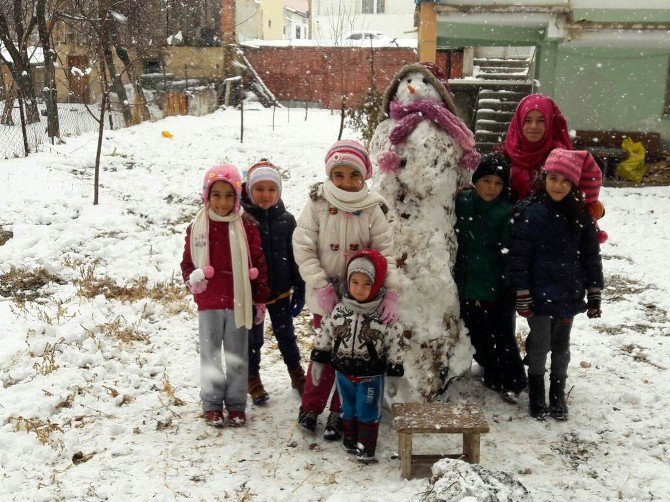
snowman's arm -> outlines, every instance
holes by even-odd
[[[381,208],[382,207],[376,206],[371,214],[370,223],[371,248],[380,252],[387,259],[387,272],[384,285],[387,289],[391,289],[399,292],[399,282],[397,274],[396,261],[394,253],[394,246],[392,230]]]
[[[297,226],[293,234],[293,251],[295,260],[298,265],[300,274],[305,282],[313,289],[319,289],[325,287],[329,284],[326,274],[319,259],[318,251],[319,223],[316,217],[315,204],[309,199],[297,223]]]

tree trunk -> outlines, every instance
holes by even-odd
[[[18,92],[25,104],[26,116],[26,123],[29,124],[40,122],[40,117],[36,97],[33,72],[28,63],[28,55],[21,55],[26,57],[26,60],[14,65],[16,69],[12,74],[17,84]]]
[[[121,75],[117,73],[109,40],[107,37],[105,47],[104,54],[106,65],[112,80],[112,89],[117,95],[124,119],[125,126],[129,126],[133,124],[133,119],[131,106],[128,100],[127,96]]]
[[[134,88],[136,96],[136,102],[139,103],[141,110],[141,120],[140,117],[136,117],[137,122],[150,119],[150,116],[140,79],[136,75],[134,65],[129,56],[128,52],[122,44],[116,27],[112,25],[112,33],[111,37],[117,55],[124,65],[125,71]]]
[[[5,85],[4,81],[0,75],[0,81],[2,86],[2,90],[5,97],[5,102],[3,111],[0,117],[0,124],[8,126],[15,126],[12,116],[12,111],[15,98],[14,93],[13,84],[8,90]]]
[[[44,84],[47,115],[47,131],[49,138],[60,137],[55,71],[55,53],[51,47],[50,32],[47,25],[46,18],[46,0],[38,0],[36,8],[36,13],[40,42],[43,50],[45,71],[44,78]]]

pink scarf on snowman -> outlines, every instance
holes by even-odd
[[[467,127],[462,120],[441,104],[426,100],[417,101],[406,105],[401,104],[397,99],[393,99],[390,104],[389,117],[399,122],[393,128],[389,136],[390,143],[395,146],[402,144],[421,121],[430,120],[436,124],[446,133],[455,140],[458,145],[463,151],[458,163],[460,168],[475,169],[479,161],[480,155],[474,150],[475,142],[473,134]]]

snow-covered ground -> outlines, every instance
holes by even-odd
[[[105,133],[99,206],[92,206],[95,134],[91,132],[28,158],[0,161],[0,415],[0,500],[314,500],[381,501],[421,499],[430,485],[427,478],[401,479],[396,440],[388,411],[382,419],[377,464],[364,467],[351,461],[339,445],[304,437],[294,425],[299,403],[273,340],[266,340],[262,375],[272,399],[264,408],[248,406],[249,425],[241,429],[207,427],[199,417],[197,323],[194,307],[178,282],[184,229],[197,209],[202,172],[223,159],[244,168],[264,156],[283,168],[285,176],[284,201],[298,215],[307,196],[307,186],[323,177],[323,156],[338,134],[339,116],[323,110],[300,111],[285,109],[276,111],[274,132],[271,110],[246,110],[244,143],[239,143],[239,111],[225,110],[203,117],[177,117]],[[603,251],[607,282],[602,320],[577,319],[573,333],[569,386],[570,421],[537,423],[526,416],[527,394],[522,394],[518,405],[509,405],[479,383],[477,367],[448,391],[448,399],[480,403],[492,428],[481,440],[481,467],[517,478],[530,492],[530,500],[670,500],[670,378],[670,269],[666,264],[670,243],[670,187],[653,188],[604,189],[602,197],[608,212],[601,225],[611,236]],[[437,453],[459,448],[460,438],[441,435],[415,438],[416,453]],[[308,355],[310,340],[304,316],[297,326],[304,357]],[[482,500],[482,491],[472,490],[470,500]],[[528,326],[520,320],[517,330],[524,335]],[[162,138],[163,129],[172,132],[173,139]]]

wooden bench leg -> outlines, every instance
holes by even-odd
[[[466,461],[472,464],[478,464],[480,461],[480,434],[471,433],[473,434],[463,433],[463,450]]]
[[[412,433],[398,433],[398,447],[401,464],[401,477],[408,480],[411,474],[412,458]]]

